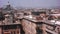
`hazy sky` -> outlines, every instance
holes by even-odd
[[[60,6],[60,0],[0,0],[0,7],[6,5],[8,2],[9,1],[12,6],[17,7],[53,7]]]

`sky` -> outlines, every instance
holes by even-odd
[[[60,6],[60,0],[4,0],[0,0],[0,7],[4,6],[8,4],[8,1],[9,1],[12,6],[15,7],[37,7],[44,8],[55,7]]]

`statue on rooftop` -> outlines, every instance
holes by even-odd
[[[9,5],[9,0],[8,3],[6,6],[7,7],[3,9],[5,10],[9,10],[8,11],[12,10],[12,8],[10,4]]]

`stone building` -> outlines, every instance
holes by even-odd
[[[18,23],[13,22],[14,20],[14,13],[13,15],[14,11],[14,7],[13,9],[9,3],[8,1],[8,6],[7,4],[5,8],[2,8],[1,12],[3,12],[1,13],[5,15],[4,19],[5,17],[5,20],[2,20],[0,23],[1,23],[0,26],[0,34],[23,34],[21,33],[22,27],[21,25],[20,22],[19,23],[17,22]]]

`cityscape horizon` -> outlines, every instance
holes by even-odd
[[[9,1],[9,3],[10,5],[16,8],[59,8],[60,6],[60,1],[58,0],[0,0],[0,7],[3,7],[7,5]]]

